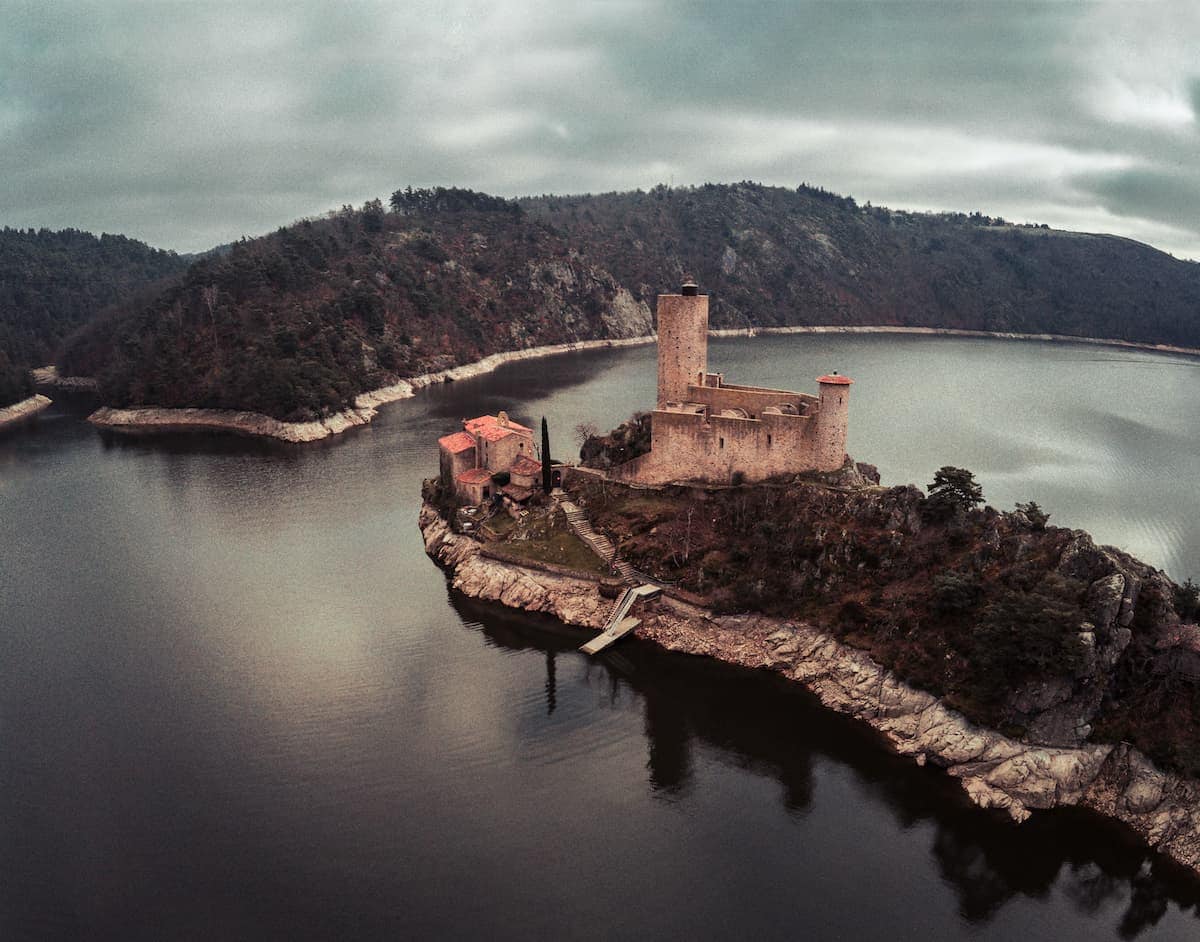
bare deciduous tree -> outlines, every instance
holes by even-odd
[[[574,438],[577,445],[581,448],[589,438],[593,437],[599,434],[599,429],[594,423],[588,422],[583,422],[578,424],[574,428]]]

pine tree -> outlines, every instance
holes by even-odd
[[[945,520],[969,510],[984,501],[982,489],[969,470],[950,466],[943,466],[935,474],[933,483],[927,486],[929,494],[924,510],[928,519]]]
[[[551,460],[548,427],[546,419],[543,415],[541,423],[542,483],[544,492],[549,494],[552,488]]]

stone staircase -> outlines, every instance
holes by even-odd
[[[613,568],[627,585],[636,585],[643,581],[633,567],[619,556],[615,547],[606,537],[594,531],[584,511],[567,498],[562,490],[555,490],[551,495],[562,510],[574,533],[605,562]]]

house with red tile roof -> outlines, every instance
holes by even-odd
[[[526,501],[532,494],[542,467],[534,454],[532,430],[510,419],[502,410],[496,415],[485,415],[463,421],[463,430],[442,437],[438,440],[442,483],[452,488],[460,501],[471,504],[478,504],[501,493],[518,502]]]

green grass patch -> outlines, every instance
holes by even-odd
[[[557,531],[541,538],[508,542],[502,544],[504,551],[514,557],[553,564],[584,572],[597,574],[602,576],[608,573],[607,566],[574,533],[567,531]]]

